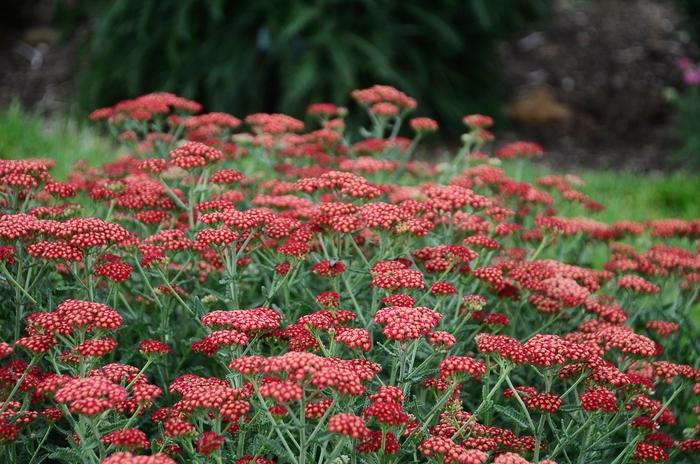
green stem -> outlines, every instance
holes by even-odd
[[[52,428],[52,425],[49,425],[43,437],[38,444],[29,462],[29,464],[34,464],[35,461],[38,455],[39,451],[43,449],[43,445],[46,440],[47,439]]]
[[[478,416],[488,405],[498,389],[501,385],[508,377],[509,372],[512,370],[513,366],[507,366],[501,363],[498,364],[501,368],[501,372],[498,379],[469,419],[456,430],[452,437],[454,440],[460,434],[472,423],[476,420]]]
[[[534,261],[544,249],[546,246],[548,242],[548,236],[545,234],[542,239],[538,247],[528,259],[531,261]]]
[[[534,422],[531,417],[528,409],[521,397],[518,391],[514,386],[508,375],[507,374],[505,380],[512,392],[517,401],[521,407],[525,415],[532,432],[536,435],[537,431]],[[536,456],[537,458],[537,450],[535,450]]]
[[[13,388],[10,393],[4,401],[0,410],[0,418],[4,412],[5,412],[13,398],[19,389],[21,385],[34,366],[35,366],[39,359],[38,357],[34,357],[33,356],[22,375],[15,384]]]
[[[18,290],[29,300],[34,304],[39,304],[23,287],[23,286],[18,283],[9,272],[6,267],[4,263],[0,267],[0,269],[9,282],[13,284],[17,290]]]

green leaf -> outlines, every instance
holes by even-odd
[[[386,78],[393,79],[398,79],[399,77],[397,73],[394,69],[388,56],[379,48],[369,41],[358,35],[350,33],[347,36],[348,43],[354,46],[363,56],[357,57],[358,63],[364,59],[372,70],[378,75],[382,75]]]
[[[528,428],[529,426],[528,422],[525,416],[513,408],[512,407],[495,404],[494,409],[501,414],[507,417],[519,425],[524,428]]]
[[[446,15],[439,13],[432,13],[427,9],[414,5],[409,4],[407,8],[413,15],[415,19],[420,25],[425,27],[420,28],[421,35],[427,33],[434,37],[435,43],[439,43],[441,47],[450,46],[448,47],[458,48],[464,45],[464,39],[450,24]]]
[[[314,53],[308,53],[304,59],[293,72],[289,73],[287,80],[287,84],[285,88],[286,92],[282,101],[282,108],[287,111],[296,104],[304,104],[305,96],[309,94],[315,83],[315,77],[318,69],[317,62],[317,55]]]
[[[268,438],[261,433],[260,433],[255,436],[252,452],[257,453],[268,455],[270,451],[276,455],[276,456],[281,457],[287,456],[288,454],[286,450],[279,440]]]
[[[485,30],[492,27],[492,22],[489,14],[489,10],[483,0],[471,0],[471,6],[477,18],[480,28]]]
[[[76,450],[68,448],[59,448],[49,454],[47,458],[61,462],[70,463],[72,464],[82,462],[81,454]]]
[[[343,87],[351,88],[355,86],[355,76],[353,70],[352,60],[353,58],[350,52],[344,44],[344,41],[331,39],[328,45],[328,49],[331,60],[334,65],[334,73],[342,84]]]
[[[320,8],[316,7],[300,6],[298,8],[294,8],[291,19],[288,19],[284,28],[280,31],[279,38],[279,42],[286,42],[295,36],[317,17],[321,12]]]

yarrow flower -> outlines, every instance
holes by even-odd
[[[399,261],[383,261],[374,265],[372,269],[372,285],[385,289],[416,288],[423,289],[425,284],[422,274],[417,270],[408,268],[407,265]]]
[[[125,282],[130,276],[133,268],[130,264],[115,262],[113,263],[107,263],[97,266],[94,271],[96,276],[102,276],[114,282]]]
[[[497,152],[497,157],[505,159],[512,159],[518,157],[523,157],[527,158],[532,157],[540,157],[544,155],[544,151],[542,147],[536,143],[528,142],[518,141],[506,145],[500,148]]]
[[[438,129],[438,124],[434,119],[423,117],[411,119],[409,123],[411,127],[415,132],[420,133],[427,133],[436,132]]]
[[[484,464],[488,458],[488,454],[482,451],[472,449],[468,450],[456,444],[447,438],[439,436],[432,436],[420,442],[419,449],[424,456],[429,457],[442,457],[444,462],[455,462],[469,464]]]
[[[158,453],[148,456],[141,456],[135,455],[129,452],[116,452],[111,455],[102,461],[102,464],[176,464],[176,462],[166,454],[162,453]]]
[[[196,448],[199,453],[206,456],[210,455],[216,451],[222,446],[224,442],[224,438],[220,435],[216,433],[211,431],[207,431],[200,437],[195,441]]]
[[[637,444],[634,452],[633,459],[637,461],[650,462],[665,462],[669,460],[669,455],[667,451],[660,446],[643,442]]]
[[[464,373],[478,380],[486,373],[486,367],[484,363],[468,356],[449,356],[440,362],[439,369],[440,377],[443,379]]]
[[[552,393],[539,393],[534,387],[526,386],[516,387],[516,389],[518,394],[527,408],[553,414],[557,412],[563,403],[562,399]],[[509,398],[515,396],[515,392],[509,388],[504,391],[504,397]]]
[[[331,417],[328,421],[328,431],[335,434],[347,436],[351,438],[358,439],[367,436],[370,432],[362,418],[349,413],[340,413]]]
[[[431,332],[436,325],[441,321],[442,315],[426,307],[406,307],[394,306],[392,307],[384,308],[377,311],[374,320],[383,326],[382,331],[387,338],[400,341],[416,339]]]
[[[593,411],[600,410],[609,413],[614,413],[618,411],[617,400],[615,393],[607,388],[601,387],[595,387],[585,391],[580,398],[582,409],[589,411]]]
[[[139,345],[139,351],[145,355],[152,354],[163,355],[168,353],[171,351],[171,347],[167,344],[163,342],[156,340],[143,340]]]
[[[190,169],[198,167],[202,167],[210,163],[220,161],[223,157],[223,153],[217,149],[198,142],[188,142],[182,146],[170,151],[170,157],[174,165],[184,169]]]
[[[88,416],[93,416],[117,407],[128,398],[128,394],[125,388],[102,377],[90,377],[86,378],[78,378],[70,380],[58,389],[54,396],[57,402],[67,404],[71,412],[81,414]]]
[[[128,428],[115,431],[105,435],[102,438],[103,443],[115,445],[116,447],[132,451],[139,449],[148,448],[150,445],[147,435],[141,430],[133,428]]]

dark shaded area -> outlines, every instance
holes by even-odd
[[[436,0],[432,2],[407,2],[400,0],[304,0],[243,2],[228,0],[206,2],[183,0],[174,3],[157,0],[123,0],[119,2],[107,2],[97,10],[89,42],[88,58],[80,78],[81,101],[88,106],[102,106],[146,91],[167,90],[201,101],[209,109],[226,111],[239,115],[260,111],[278,111],[300,116],[311,101],[347,103],[350,90],[380,83],[393,85],[416,97],[420,103],[419,113],[435,117],[456,129],[463,113],[477,110],[494,112],[503,93],[496,62],[492,59],[497,41],[506,37],[523,24],[539,17],[547,10],[548,0]]]
[[[300,116],[310,101],[348,102],[350,90],[384,82],[401,88],[421,101],[420,114],[437,117],[456,130],[462,115],[471,111],[495,112],[504,93],[493,56],[497,42],[527,22],[542,16],[548,8],[549,0],[439,0],[432,2],[405,2],[397,0],[364,0],[350,3],[340,0],[308,0],[240,2],[231,0],[163,2],[159,0],[83,1],[61,1],[53,3],[53,25],[71,40],[85,44],[79,51],[75,99],[85,110],[151,91],[166,90],[201,101],[208,109],[226,111],[239,115],[260,111],[281,111]],[[81,37],[81,28],[88,27],[89,35]],[[13,71],[22,68],[15,62]]]
[[[24,107],[40,113],[63,112],[68,109],[76,93],[75,82],[78,44],[85,39],[85,28],[80,28],[64,37],[56,27],[53,2],[34,0],[12,0],[0,2],[0,108],[14,101],[21,103]]]
[[[349,90],[379,82],[394,84],[418,98],[420,114],[439,118],[445,135],[454,141],[461,116],[469,112],[491,113],[499,117],[498,133],[542,143],[555,164],[652,170],[691,166],[675,154],[680,143],[671,136],[675,113],[664,97],[666,87],[684,88],[675,61],[682,56],[698,56],[690,41],[700,30],[700,3],[693,0],[481,1],[440,0],[436,3],[379,1],[343,2],[302,1],[245,3],[223,0],[204,3],[184,0],[174,4],[152,0],[94,1],[83,0],[31,1],[14,0],[0,3],[0,106],[17,99],[26,107],[43,113],[87,110],[150,91],[168,90],[203,101],[207,109],[228,111],[239,116],[258,111],[283,111],[299,116],[308,102],[328,100],[347,104]]]
[[[694,54],[688,34],[682,30],[684,18],[674,2],[640,0],[622,2],[590,1],[573,8],[559,1],[550,19],[501,47],[500,53],[508,85],[516,89],[517,97],[505,110],[515,120],[514,129],[518,136],[537,140],[547,147],[550,157],[559,164],[584,165],[595,167],[620,167],[648,170],[684,165],[684,161],[673,157],[674,148],[678,144],[670,136],[674,110],[664,97],[666,87],[683,87],[682,76],[676,65],[677,58]]]

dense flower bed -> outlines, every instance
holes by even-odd
[[[604,207],[578,190],[580,178],[549,175],[532,184],[518,180],[518,164],[543,154],[541,147],[524,141],[506,145],[490,155],[492,119],[482,115],[466,115],[462,147],[449,164],[414,160],[418,142],[439,128],[431,118],[407,119],[417,102],[394,88],[377,86],[352,93],[371,121],[358,141],[345,132],[345,109],[331,104],[311,104],[307,123],[282,114],[252,114],[243,121],[224,113],[204,113],[198,103],[164,93],[147,95],[93,112],[92,119],[106,125],[134,154],[97,167],[78,165],[66,183],[51,177],[49,160],[0,161],[0,293],[3,342],[0,346],[0,452],[12,462],[129,463],[460,463],[464,464],[690,462],[700,460],[698,336],[689,316],[700,290],[700,221],[666,220],[604,224],[585,216]],[[412,139],[401,137],[403,121],[415,133]]]

